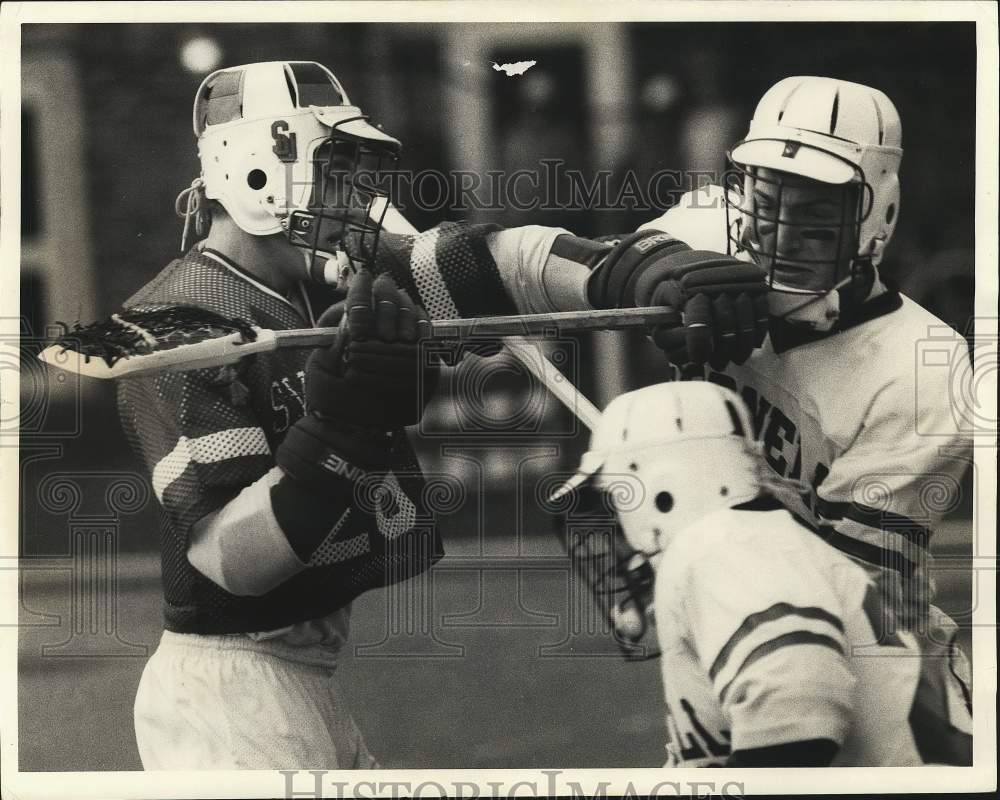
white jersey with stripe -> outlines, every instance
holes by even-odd
[[[871,566],[900,575],[904,592],[898,609],[911,623],[933,595],[927,548],[935,524],[959,502],[961,478],[971,459],[969,447],[953,419],[946,370],[917,371],[922,342],[940,322],[904,296],[898,308],[838,334],[778,353],[770,338],[741,365],[729,364],[722,372],[706,368],[703,377],[739,392],[751,410],[766,461],[782,484],[774,490],[784,505],[823,533],[831,544]],[[957,362],[967,358],[964,341],[953,335],[946,342]]]
[[[788,512],[773,505],[774,510],[725,509],[712,513],[676,535],[662,554],[654,594],[668,721],[670,766],[721,766],[731,752],[817,739],[831,739],[840,747],[834,766],[904,766],[931,763],[961,763],[970,756],[970,721],[962,698],[952,682],[945,681],[948,659],[922,653],[913,634],[888,630],[879,593],[866,572],[798,524]]]

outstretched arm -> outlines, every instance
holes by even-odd
[[[378,253],[377,271],[388,271],[434,319],[510,314],[666,305],[677,311],[674,323],[650,331],[655,341],[677,363],[710,361],[720,366],[731,360],[741,362],[764,339],[766,322],[765,281],[759,268],[715,252],[694,250],[669,234],[653,230],[634,233],[612,243],[580,238],[562,229],[531,226],[503,230],[496,226],[446,223],[423,233],[409,236],[384,234]]]
[[[591,308],[583,288],[593,266],[592,260],[571,261],[553,256],[553,243],[564,237],[574,239],[566,230],[537,226],[503,229],[497,226],[462,223],[444,223],[424,232],[408,235],[382,234],[377,254],[376,272],[388,272],[416,302],[426,308],[432,320],[507,314],[584,310]],[[611,248],[591,242],[590,253],[600,253]]]

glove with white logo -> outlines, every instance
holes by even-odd
[[[659,325],[649,332],[653,340],[677,365],[709,363],[719,369],[729,362],[742,363],[763,340],[767,329],[767,286],[764,272],[756,265],[740,261],[727,255],[692,248],[668,234],[651,230],[643,230],[611,242],[613,248],[591,276],[588,285],[589,301],[596,308],[668,306],[676,312],[674,321]]]

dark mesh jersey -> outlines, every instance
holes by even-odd
[[[305,570],[261,597],[233,596],[197,571],[186,558],[193,523],[224,505],[275,466],[273,453],[290,427],[304,414],[304,378],[308,349],[285,349],[274,353],[251,356],[231,366],[123,379],[118,384],[119,409],[125,433],[146,466],[163,511],[161,538],[166,628],[181,633],[231,633],[269,630],[327,615],[368,589],[403,580],[428,568],[444,554],[436,528],[421,502],[424,480],[404,432],[393,435],[392,471],[382,483],[382,505],[370,513],[354,508],[346,523],[331,532]],[[172,263],[125,304],[134,308],[182,304],[195,306],[271,329],[301,328],[310,325],[287,300],[216,255],[193,250]]]

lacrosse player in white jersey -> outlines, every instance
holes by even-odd
[[[556,492],[563,495],[589,482],[608,496],[629,544],[651,566],[654,576],[653,598],[667,711],[669,766],[777,767],[971,765],[971,717],[938,646],[922,644],[907,630],[885,634],[882,596],[868,572],[803,526],[769,491],[777,483],[752,432],[753,421],[739,396],[729,390],[708,382],[671,382],[619,395],[604,412],[577,473]]]
[[[960,501],[960,480],[971,461],[971,447],[949,387],[950,374],[962,374],[969,353],[956,345],[950,369],[918,369],[920,342],[945,324],[885,283],[878,269],[900,215],[901,120],[890,98],[875,88],[832,78],[792,76],[777,83],[760,100],[746,137],[729,152],[736,178],[726,190],[717,186],[691,193],[665,214],[613,242],[586,240],[559,229],[533,226],[490,232],[485,238],[492,260],[463,262],[458,281],[432,265],[414,261],[395,279],[416,297],[420,287],[435,287],[426,300],[430,315],[468,315],[458,297],[469,285],[484,293],[476,313],[540,312],[656,305],[673,307],[676,320],[651,332],[654,341],[677,367],[677,377],[709,380],[736,390],[751,409],[754,434],[764,445],[765,462],[784,483],[773,490],[780,501],[835,548],[855,559],[878,578],[894,625],[913,630],[947,646],[957,679],[967,685],[968,662],[955,645],[956,624],[929,602],[934,589],[927,548],[937,522]]]

